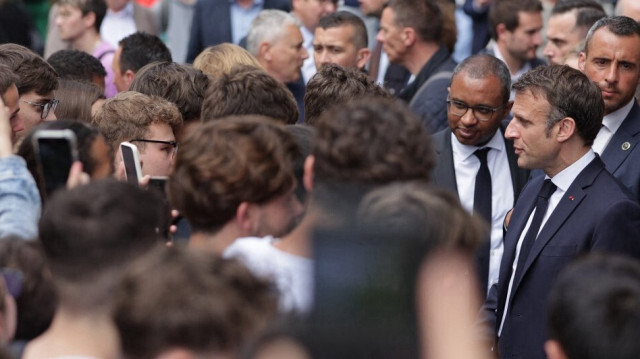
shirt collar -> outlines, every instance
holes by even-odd
[[[452,139],[452,149],[459,157],[463,161],[474,155],[475,151],[482,148],[489,148],[501,151],[505,151],[505,144],[503,138],[502,132],[498,129],[491,139],[485,145],[481,146],[477,146],[465,145],[459,142],[453,133],[451,133]]]
[[[132,17],[134,12],[134,6],[132,1],[129,1],[125,6],[124,8],[119,11],[116,12],[111,10],[112,9],[107,9],[107,14],[112,16],[125,17]]]
[[[557,174],[551,179],[554,184],[560,189],[565,192],[567,191],[570,186],[576,178],[587,166],[596,156],[592,149],[588,149],[590,150],[580,158],[568,167],[561,171]],[[546,179],[550,178],[547,174],[545,177]]]
[[[314,34],[308,29],[303,25],[299,26],[302,35],[303,37],[303,45],[306,49],[307,48],[311,46],[313,42]]]
[[[629,103],[617,110],[603,117],[603,124],[611,133],[615,133],[618,129],[631,110],[636,99],[632,99]]]

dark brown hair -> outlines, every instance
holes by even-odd
[[[541,12],[543,8],[540,0],[496,0],[490,8],[489,13],[489,19],[491,36],[495,41],[497,38],[497,32],[496,28],[498,24],[504,24],[508,31],[513,32],[519,25],[519,12]]]
[[[16,84],[20,95],[33,91],[40,95],[44,95],[58,88],[58,76],[54,69],[42,58],[27,48],[16,44],[0,44],[0,64],[5,64],[18,76],[18,80]]]

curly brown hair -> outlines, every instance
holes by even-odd
[[[241,202],[264,203],[290,190],[295,184],[292,165],[297,149],[295,141],[283,126],[268,118],[257,116],[234,116],[206,123],[188,135],[176,157],[174,171],[169,179],[167,187],[170,201],[189,221],[194,231],[215,233],[234,216]]]

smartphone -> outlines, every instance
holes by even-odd
[[[70,169],[74,161],[78,160],[76,136],[73,131],[67,129],[63,130],[37,130],[34,135],[32,144],[35,150],[38,169],[44,188],[45,196],[50,197],[56,190],[66,187]]]
[[[125,175],[126,173],[127,182],[135,186],[139,186],[139,181],[143,178],[140,164],[139,153],[136,145],[129,142],[121,142],[120,147],[121,153],[125,168]]]

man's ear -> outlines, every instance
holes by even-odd
[[[406,27],[402,29],[402,38],[404,46],[409,47],[413,45],[416,41],[417,37],[417,33],[414,29],[409,27]]]
[[[371,51],[367,48],[363,48],[359,50],[358,51],[356,56],[357,60],[356,64],[358,69],[363,69],[365,66],[371,55]]]
[[[272,59],[271,48],[271,44],[265,41],[260,43],[258,50],[258,58],[262,58],[266,61],[271,61]]]
[[[496,25],[496,39],[498,40],[506,34],[510,32],[506,27],[507,26],[503,23],[500,23]]]
[[[580,71],[584,72],[586,60],[586,55],[583,50],[579,53],[578,60],[578,67]]]
[[[305,160],[304,164],[303,173],[303,185],[307,191],[312,191],[314,183],[314,172],[315,158],[313,155],[309,155]]]
[[[236,211],[236,217],[235,217],[238,228],[244,233],[248,236],[252,231],[252,222],[251,218],[252,214],[252,205],[247,202],[241,202]]]
[[[570,117],[565,117],[559,121],[556,125],[558,128],[558,132],[556,137],[559,142],[564,142],[572,138],[576,132],[576,127],[575,120]]]
[[[124,72],[123,77],[127,86],[127,88],[130,88],[130,86],[134,79],[136,74],[130,69],[129,69]]]
[[[557,340],[554,340],[550,339],[545,342],[544,347],[548,359],[568,359],[562,348],[560,344]]]
[[[92,11],[91,11],[84,15],[82,19],[85,26],[85,27],[90,28],[88,27],[93,27],[96,21],[96,14]]]

